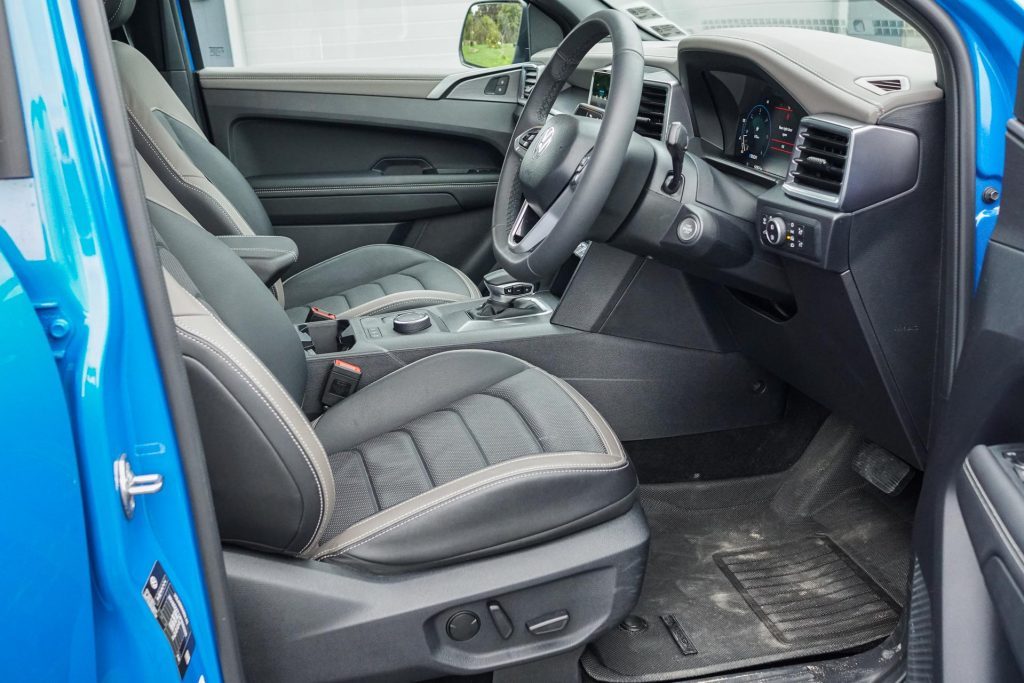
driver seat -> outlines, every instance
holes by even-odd
[[[114,40],[112,48],[120,77],[130,125],[137,149],[179,201],[211,234],[228,236],[273,235],[273,227],[265,209],[247,180],[227,157],[206,138],[201,128],[148,58],[131,46]],[[421,251],[400,245],[372,244],[348,251],[316,264],[274,285],[275,292],[293,321],[302,323],[313,306],[343,319],[479,298],[480,289],[461,271]],[[124,26],[134,10],[136,0],[104,0],[104,8],[111,30]]]

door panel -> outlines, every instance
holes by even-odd
[[[1024,487],[1015,470],[1017,456],[1006,456],[1007,447],[991,447],[978,444],[1019,444],[1024,442],[1024,311],[1019,294],[1024,290],[1024,196],[1014,190],[1024,187],[1024,90],[1019,85],[1016,116],[1007,125],[1005,174],[998,223],[986,250],[984,264],[972,305],[969,327],[935,448],[929,458],[916,526],[914,549],[925,590],[916,590],[910,613],[908,654],[911,672],[931,671],[932,677],[909,675],[908,680],[986,680],[1011,681],[1024,679],[1024,640],[1020,639],[1024,621]]]
[[[964,464],[958,480],[957,491],[960,504],[987,588],[992,596],[992,603],[1005,633],[1018,635],[1007,640],[1019,668],[1024,672],[1024,639],[1018,637],[1024,627],[1024,554],[1021,549],[1024,544],[1024,446],[1007,446],[992,448],[980,446],[972,450]]]
[[[387,242],[417,247],[463,269],[476,280],[494,264],[487,246],[498,174],[520,104],[522,66],[449,76],[341,72],[295,73],[255,73],[248,69],[208,69],[200,73],[212,140],[229,156],[254,187],[278,232],[295,240],[301,250],[297,270],[364,244]],[[486,94],[492,80],[508,78],[500,93]]]

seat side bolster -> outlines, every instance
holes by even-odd
[[[558,386],[574,401],[597,432],[600,439],[605,448],[606,452],[623,460],[628,459],[624,448],[611,426],[599,411],[590,404],[577,390],[564,380],[549,373],[544,374]]]
[[[486,468],[438,487],[361,521],[323,545],[312,557],[322,560],[355,560],[381,565],[407,566],[432,563],[537,536],[584,518],[597,522],[607,509],[609,518],[625,511],[635,495],[637,481],[631,463],[621,454],[575,452],[571,453],[550,453],[519,458]]]
[[[209,391],[226,391],[230,396],[207,402],[198,410],[201,429],[219,518],[225,538],[256,547],[273,549],[297,555],[316,547],[334,505],[335,488],[331,469],[322,445],[303,413],[267,368],[210,311],[164,271],[176,326],[186,359],[205,370],[200,376],[193,367],[189,377],[205,382]],[[251,515],[252,505],[282,507],[281,515]],[[295,508],[295,515],[285,514],[283,509]],[[243,464],[246,476],[237,475]],[[225,521],[234,528],[223,529]],[[247,476],[261,472],[266,476]]]
[[[473,299],[482,298],[482,294],[479,287],[459,268],[453,268],[467,287],[467,294],[468,298]]]

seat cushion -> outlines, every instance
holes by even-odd
[[[461,271],[415,249],[397,245],[381,244],[361,247],[341,254],[308,268],[289,278],[284,284],[284,295],[289,315],[295,323],[304,321],[311,305],[343,317],[377,314],[476,298],[480,296],[479,290]]]
[[[632,506],[637,484],[635,473],[614,433],[593,407],[565,382],[517,358],[488,351],[455,351],[432,355],[383,378],[326,412],[314,427],[327,453],[336,484],[335,507],[314,558],[368,564],[380,569],[402,569],[446,563],[556,538],[622,514]]]

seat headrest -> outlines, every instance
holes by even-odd
[[[103,0],[105,13],[111,30],[121,27],[129,20],[136,6],[136,0]]]

